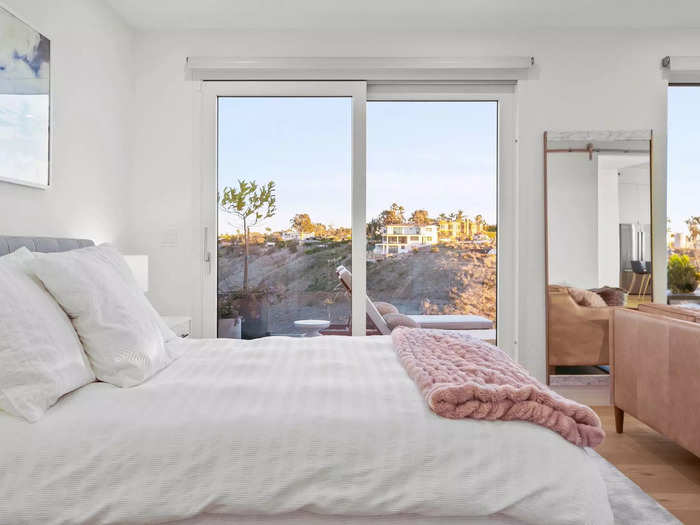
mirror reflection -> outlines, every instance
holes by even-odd
[[[551,373],[571,373],[566,367],[587,367],[590,373],[605,373],[609,364],[608,328],[611,308],[617,306],[635,307],[652,299],[651,171],[650,167],[651,131],[565,132],[549,132],[545,134],[546,221],[547,233],[548,365]]]

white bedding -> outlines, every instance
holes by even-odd
[[[0,412],[0,523],[84,524],[89,523],[157,523],[210,514],[232,515],[310,513],[360,516],[401,515],[478,517],[497,514],[496,521],[559,524],[610,524],[612,519],[605,486],[591,457],[550,430],[529,423],[442,419],[431,412],[395,357],[389,337],[325,337],[311,338],[268,338],[249,342],[229,340],[190,340],[184,356],[143,384],[126,390],[104,383],[92,383],[64,397],[34,425]]]

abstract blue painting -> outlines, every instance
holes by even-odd
[[[50,69],[50,40],[5,9],[0,8],[0,181],[10,182],[43,188],[49,185],[50,155]]]

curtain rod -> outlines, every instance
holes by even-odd
[[[451,80],[515,80],[527,78],[536,61],[530,56],[508,56],[416,57],[231,57],[201,57],[193,56],[186,59],[185,69],[188,80],[330,80],[399,81],[416,80],[422,81]]]

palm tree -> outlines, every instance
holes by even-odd
[[[699,236],[700,238],[700,216],[692,216],[687,220],[685,222],[688,227],[689,233],[689,238],[694,245]]]

